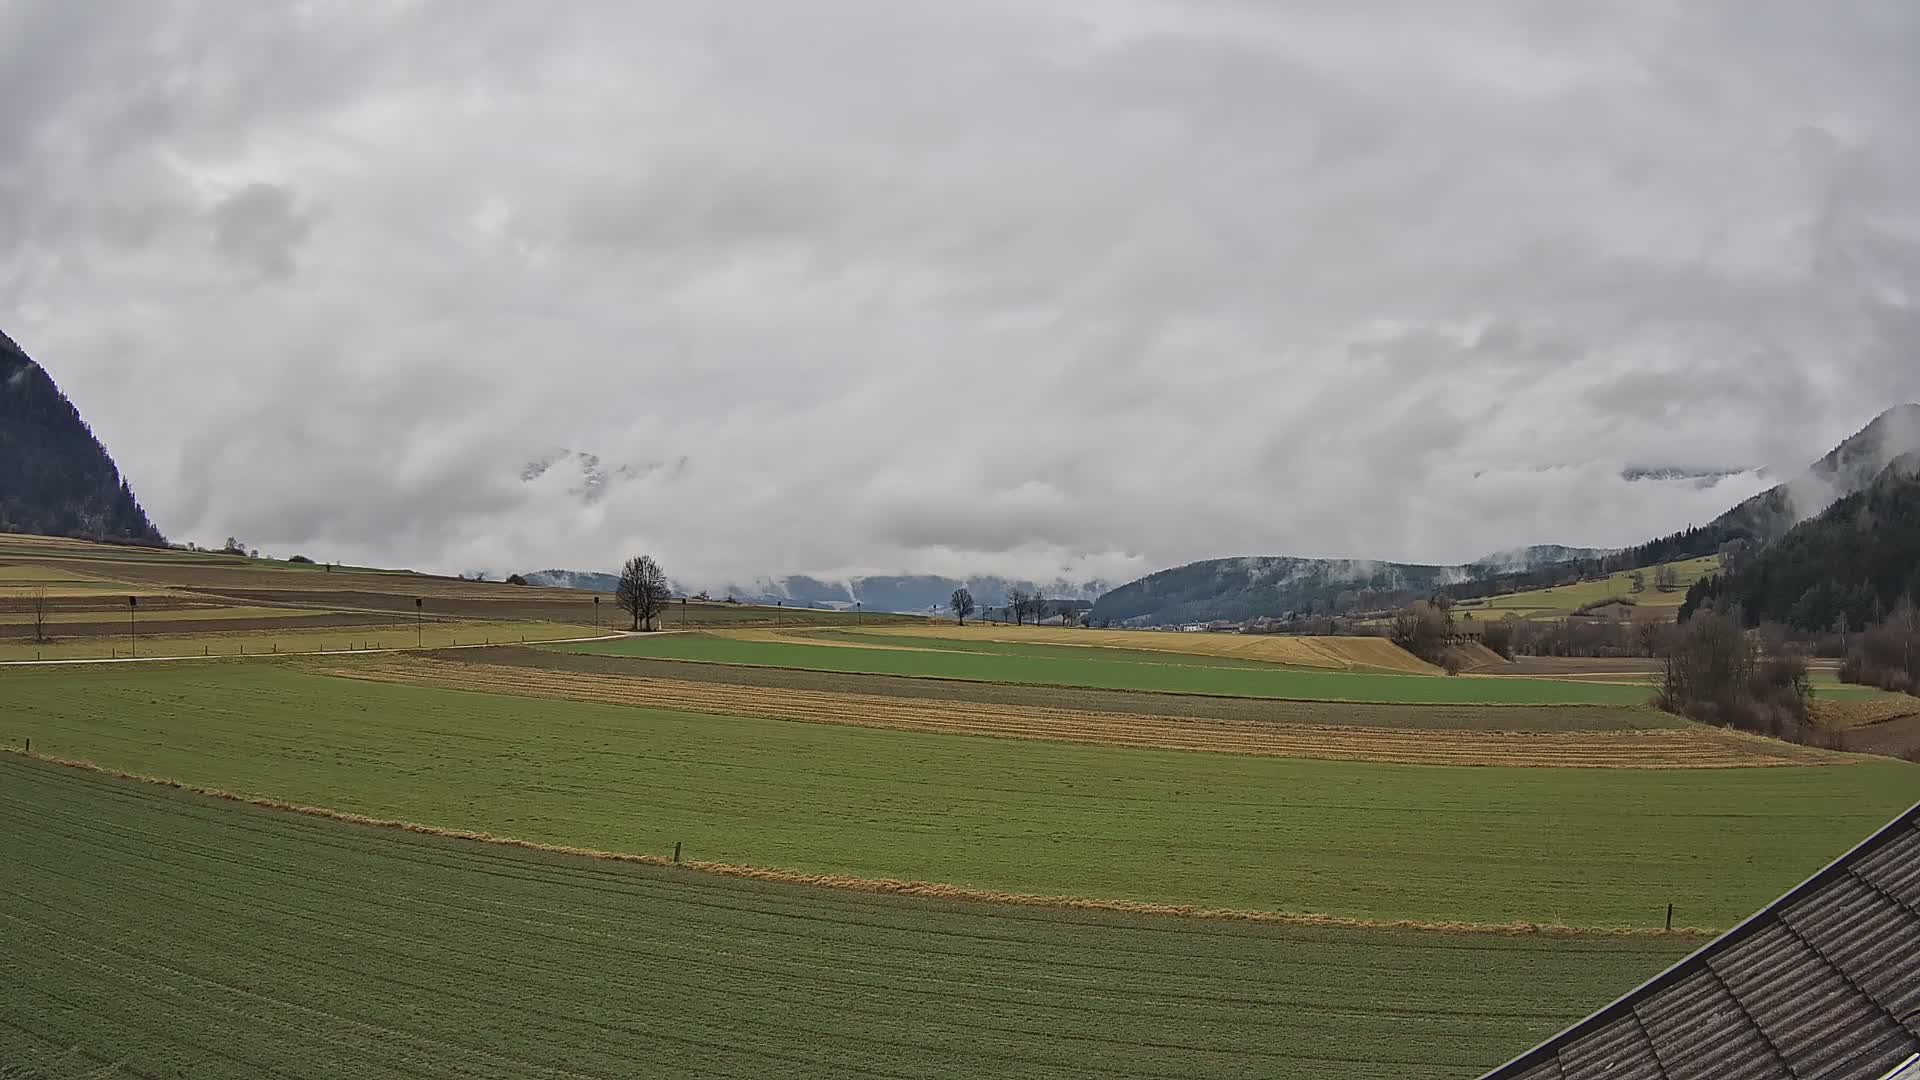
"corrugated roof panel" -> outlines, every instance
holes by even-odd
[[[1565,1080],[1661,1080],[1665,1076],[1646,1036],[1637,1025],[1629,1022],[1610,1026],[1565,1047],[1558,1056]]]
[[[1897,1068],[1913,1053],[1920,1050],[1920,1039],[1916,1039],[1910,1031],[1894,1030],[1876,1039],[1857,1043],[1848,1042],[1848,1055],[1828,1071],[1815,1074],[1803,1074],[1803,1080],[1852,1080],[1857,1077],[1880,1077]]]
[[[1920,908],[1920,829],[1906,828],[1904,834],[1857,863],[1856,870],[1861,876],[1908,905]]]
[[[1788,926],[1776,921],[1724,956],[1710,962],[1796,1077],[1822,1076],[1855,1055],[1849,1044],[1874,1043],[1899,1030],[1891,1018]],[[1845,1040],[1835,1039],[1835,1032],[1849,1033]]]
[[[1703,969],[1650,998],[1637,1009],[1665,1070],[1660,1077],[1713,1075],[1734,1080],[1775,1077],[1778,1058],[1717,974]]]
[[[1920,1080],[1920,1059],[1896,1075],[1920,1049],[1920,804],[1916,806],[1752,918],[1583,1021],[1489,1074],[1483,1080]]]
[[[1820,896],[1787,907],[1781,914],[1782,920],[1798,931],[1879,1005],[1898,1018],[1920,1007],[1920,934],[1914,931],[1919,916],[1857,877],[1849,874],[1829,887]]]

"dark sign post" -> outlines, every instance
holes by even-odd
[[[417,647],[423,648],[423,598],[416,597],[416,613]]]
[[[601,599],[597,594],[593,597],[596,632],[600,627],[600,607]]]
[[[134,612],[137,607],[137,597],[130,595],[128,599],[129,603],[129,626],[130,654],[137,657],[137,640],[135,634]]]

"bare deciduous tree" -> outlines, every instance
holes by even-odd
[[[48,612],[48,599],[45,586],[38,586],[33,592],[30,600],[32,625],[35,642],[45,642],[47,639],[45,630]]]
[[[657,629],[655,620],[671,598],[671,591],[663,572],[651,556],[641,555],[629,559],[623,566],[615,594],[617,604],[632,617],[632,630]]]
[[[1656,590],[1660,592],[1673,592],[1678,586],[1678,573],[1671,564],[1662,564],[1654,569],[1654,582]]]
[[[950,607],[956,616],[960,625],[964,626],[966,618],[971,615],[978,609],[973,597],[969,590],[963,586],[953,591],[950,600]]]
[[[1015,587],[1007,589],[1007,609],[1017,625],[1021,624],[1028,609],[1029,599],[1024,590]]]

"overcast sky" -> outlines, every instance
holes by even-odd
[[[1522,542],[1622,545],[1706,519],[1768,482],[1747,471],[1714,483],[1623,479],[1630,468],[1797,469],[1891,404],[1920,396],[1920,4],[1734,0],[1609,4],[1126,0],[199,3],[0,0],[0,326],[46,367],[90,420],[168,536],[430,570],[603,568],[644,549],[685,582],[792,572],[905,571],[1122,578],[1201,557],[1289,553],[1454,562]],[[576,458],[523,480],[562,448],[598,454],[607,479],[590,485]]]

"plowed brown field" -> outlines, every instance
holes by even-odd
[[[621,676],[593,675],[413,657],[390,657],[371,661],[310,662],[312,670],[347,678],[703,713],[932,732],[1298,758],[1429,764],[1604,768],[1713,768],[1845,762],[1847,757],[1700,726],[1633,732],[1532,733],[1406,730],[1219,721],[851,694]]]

